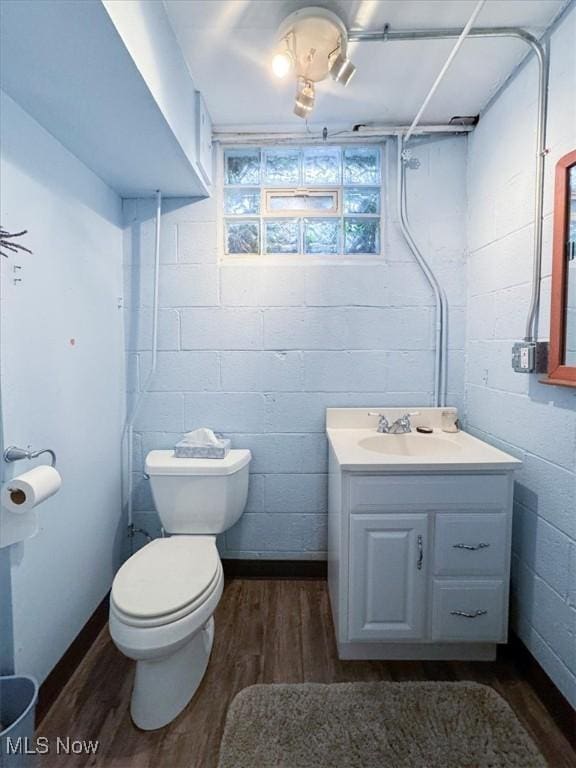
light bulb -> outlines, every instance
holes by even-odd
[[[330,67],[330,73],[333,79],[345,86],[349,83],[355,72],[356,68],[348,58],[340,52],[333,60]]]
[[[272,69],[274,74],[279,78],[284,78],[290,70],[292,65],[292,60],[290,56],[287,52],[275,54],[272,60]]]
[[[296,96],[294,108],[294,113],[301,118],[307,118],[314,106],[315,98],[315,92],[314,85],[310,82],[305,82],[300,84]]]

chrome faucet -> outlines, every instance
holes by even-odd
[[[409,412],[400,417],[391,424],[390,423],[385,415],[380,413],[369,412],[369,416],[378,416],[379,420],[377,428],[377,433],[388,434],[404,434],[412,432],[411,421],[411,417],[419,414],[419,412]]]

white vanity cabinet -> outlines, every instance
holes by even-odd
[[[332,433],[330,443],[329,474],[328,572],[330,597],[340,658],[347,659],[493,659],[498,645],[507,639],[512,510],[512,469],[521,463],[499,451],[503,459],[451,466],[436,464],[410,466],[389,460],[376,465],[350,465],[341,440]],[[475,439],[463,433],[460,442],[474,447]]]
[[[338,641],[342,657],[380,658],[439,658],[483,658],[494,654],[496,643],[506,642],[510,554],[511,502],[511,473],[490,474],[396,473],[369,474],[341,471],[332,466],[331,488],[340,483],[340,492],[329,497],[329,527],[337,526],[339,531],[330,531],[329,580]],[[410,641],[410,645],[398,646],[399,641]]]

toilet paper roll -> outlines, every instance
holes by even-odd
[[[1,499],[2,505],[11,512],[21,514],[29,511],[56,493],[61,487],[62,479],[58,471],[54,467],[42,465],[35,468],[6,482],[2,490]]]

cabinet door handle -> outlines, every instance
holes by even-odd
[[[417,564],[417,570],[421,570],[423,566],[423,555],[424,557],[423,548],[423,539],[422,535],[418,535],[417,540],[418,555]]]
[[[458,616],[473,619],[487,614],[487,610],[477,610],[472,612],[468,612],[459,610],[451,611],[451,615]]]
[[[468,550],[472,551],[481,550],[489,547],[491,545],[488,543],[481,542],[474,545],[462,543],[453,544],[453,548]]]

